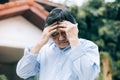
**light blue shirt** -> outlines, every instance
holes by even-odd
[[[96,45],[92,42],[88,40],[82,39],[80,39],[80,44],[73,48],[70,47],[70,45],[63,49],[60,49],[60,48],[56,46],[54,42],[51,42],[47,44],[40,50],[39,54],[34,54],[30,53],[30,48],[26,48],[24,52],[24,55],[19,62],[18,62],[16,71],[18,76],[24,79],[28,78],[37,74],[38,72],[39,74],[39,80],[94,80],[99,73],[100,69],[100,61],[98,49],[97,45]]]

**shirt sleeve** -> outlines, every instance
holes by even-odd
[[[37,74],[39,71],[40,65],[37,61],[37,58],[38,54],[34,54],[30,53],[30,48],[26,48],[24,51],[24,55],[19,61],[16,68],[16,72],[18,76],[24,79],[26,79]]]
[[[94,80],[96,78],[100,71],[100,62],[99,53],[97,45],[96,45],[92,42],[90,41],[88,42],[83,45],[80,44],[74,48],[72,50],[73,55],[71,57],[72,61],[73,60],[75,67],[78,72],[79,75],[78,75],[80,79],[85,80]]]

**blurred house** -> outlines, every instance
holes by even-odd
[[[51,11],[53,8],[58,7],[62,7],[62,5],[50,2],[51,1],[43,0],[35,0],[37,1],[29,0],[4,0],[0,1],[0,75],[5,75],[8,79],[9,80],[21,80],[16,75],[16,64],[19,59],[23,56],[24,48],[28,46],[34,45],[39,39],[41,35],[44,26],[44,22],[50,10]]]

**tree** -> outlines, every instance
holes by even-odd
[[[113,79],[114,80],[120,80],[120,46],[119,42],[120,38],[120,15],[119,17],[120,11],[120,1],[118,0],[114,1],[116,2],[111,2],[105,3],[104,0],[90,0],[84,4],[82,5],[84,6],[79,7],[75,5],[71,6],[70,9],[70,10],[73,15],[77,20],[79,28],[79,37],[86,38],[93,41],[99,46],[100,52],[106,52],[110,57],[110,67],[111,75]],[[100,78],[99,80],[101,80]],[[102,57],[102,54],[101,55]]]

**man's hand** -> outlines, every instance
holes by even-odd
[[[35,54],[39,53],[40,49],[47,43],[51,35],[52,34],[57,31],[56,27],[57,29],[57,23],[55,23],[51,25],[46,27],[43,31],[43,32],[40,39],[36,45],[31,49],[31,53]]]
[[[78,31],[79,33],[77,26],[77,24],[72,24],[71,22],[67,21],[62,21],[64,22],[60,22],[59,26],[63,28],[59,28],[60,30],[65,31],[68,41],[69,40],[71,47],[74,47],[78,45],[79,44]]]
[[[57,29],[57,23],[55,23],[49,26],[44,29],[40,39],[39,43],[42,43],[42,45],[46,44],[48,41],[51,35],[52,34],[57,31],[56,27]]]

